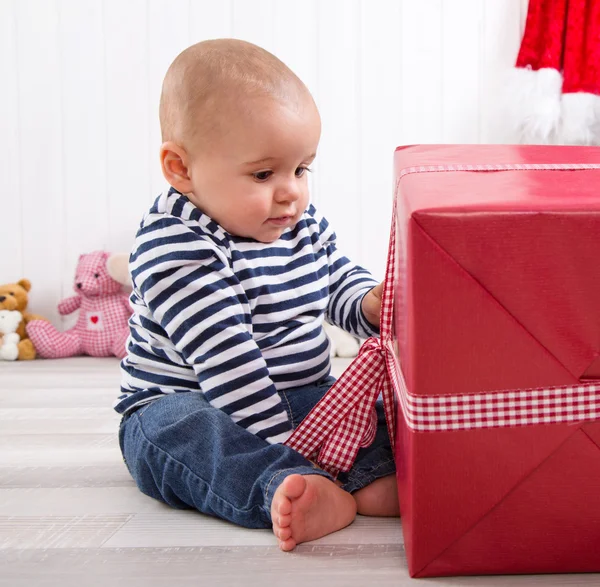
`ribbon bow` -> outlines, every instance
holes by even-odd
[[[327,393],[298,426],[285,444],[317,464],[335,477],[342,471],[350,471],[359,449],[368,446],[374,441],[377,429],[376,399],[382,394],[386,419],[391,446],[394,447],[394,396],[391,378],[395,372],[392,339],[395,257],[395,229],[396,215],[394,206],[388,256],[380,316],[380,338],[372,337],[364,342],[358,355]]]

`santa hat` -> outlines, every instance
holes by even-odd
[[[523,142],[535,143],[584,144],[600,144],[600,0],[530,0],[525,30],[514,73],[514,77],[510,85],[513,119]]]

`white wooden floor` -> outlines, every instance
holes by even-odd
[[[311,584],[331,587],[353,585],[402,586],[414,582],[408,577],[399,520],[359,518],[349,528],[314,542],[301,545],[292,553],[280,553],[270,531],[245,530],[191,511],[175,511],[139,493],[121,460],[116,436],[119,418],[110,406],[117,393],[119,379],[118,360],[81,358],[51,361],[0,362],[0,586],[59,586],[63,587],[102,586],[150,587],[157,586],[269,585],[278,584],[290,587]],[[571,575],[567,576],[456,578],[420,580],[414,584],[509,586],[534,585],[600,585],[600,575]],[[348,361],[337,359],[334,374],[338,374]]]

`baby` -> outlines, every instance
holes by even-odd
[[[160,105],[162,171],[171,188],[159,196],[142,220],[130,261],[133,286],[128,355],[123,359],[121,393],[114,406],[122,416],[119,439],[126,464],[141,491],[176,508],[192,508],[249,528],[272,528],[282,550],[292,550],[297,544],[329,534],[350,524],[357,514],[398,516],[394,463],[381,406],[377,406],[380,425],[373,445],[360,450],[352,471],[335,479],[283,443],[331,386],[329,343],[322,326],[324,318],[358,337],[377,335],[382,288],[367,271],[353,264],[336,249],[336,236],[325,219],[309,203],[307,175],[317,152],[320,135],[320,115],[306,86],[278,58],[251,43],[230,39],[201,42],[183,51],[171,65],[164,80]]]

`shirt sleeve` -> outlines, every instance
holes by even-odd
[[[312,215],[319,228],[319,239],[327,254],[329,270],[329,292],[330,296],[327,313],[328,320],[332,323],[353,335],[362,338],[379,335],[379,328],[371,324],[366,318],[362,310],[362,300],[365,295],[378,284],[368,270],[354,264],[337,249],[336,242],[336,235],[326,219],[321,216],[312,205],[309,210],[309,215]]]
[[[270,443],[284,442],[290,435],[292,428],[280,398],[271,379],[263,356],[252,336],[252,325],[245,292],[229,265],[227,255],[208,238],[197,234],[177,219],[166,216],[147,226],[148,246],[141,245],[131,260],[133,282],[156,321],[165,332],[176,349],[195,371],[201,390],[211,405],[225,412],[239,425]]]

